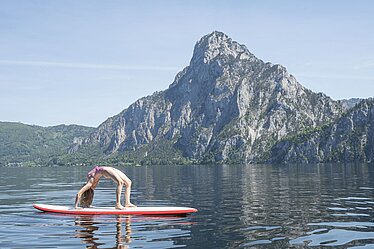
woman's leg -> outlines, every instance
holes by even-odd
[[[118,197],[119,196],[121,194],[123,185],[124,183],[126,188],[125,193],[125,207],[135,207],[135,205],[130,202],[130,198],[132,182],[123,172],[117,169],[113,168],[114,173],[117,180],[118,185],[117,189],[117,200],[119,198],[120,200],[120,196]],[[118,190],[119,191],[121,192],[118,193]],[[120,179],[120,180],[118,179],[119,177]]]
[[[131,192],[132,181],[122,172],[118,170],[119,172],[119,174],[122,179],[124,183],[126,188],[125,191],[125,207],[135,207],[135,205],[130,202],[130,198]]]
[[[123,186],[122,182],[119,181],[117,186],[116,195],[116,209],[124,209],[124,208],[121,204],[121,195]]]

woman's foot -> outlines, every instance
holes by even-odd
[[[137,206],[131,203],[127,204],[126,203],[126,208],[129,207],[135,207]]]
[[[124,210],[126,208],[121,205],[116,205],[116,207],[115,208],[120,210]]]

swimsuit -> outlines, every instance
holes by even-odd
[[[92,177],[97,173],[104,170],[104,167],[98,166],[97,166],[94,168],[89,172],[88,171],[87,177],[88,179]]]

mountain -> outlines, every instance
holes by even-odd
[[[247,48],[220,32],[214,32],[201,38],[194,47],[193,55],[189,65],[176,75],[174,82],[164,91],[157,92],[150,96],[141,98],[117,115],[106,120],[86,139],[79,141],[70,148],[70,153],[78,153],[98,147],[105,157],[120,157],[124,160],[132,160],[153,163],[178,162],[183,161],[201,163],[217,162],[226,163],[258,162],[269,158],[273,145],[283,138],[294,135],[302,131],[313,129],[331,123],[342,114],[345,109],[342,104],[321,93],[315,93],[304,87],[282,66],[264,62],[253,55]]]
[[[340,100],[341,103],[346,110],[348,110],[352,108],[363,100],[364,99],[356,98],[352,98],[348,99],[344,99]]]
[[[88,136],[94,129],[94,128],[72,125],[63,125],[48,127],[33,126],[20,123],[6,122],[0,122],[0,166],[16,166],[25,165],[34,166],[50,164],[56,164],[56,158],[66,154],[68,147],[72,144],[74,140],[78,140]]]
[[[367,100],[363,100],[358,104],[340,117],[336,122],[305,134],[299,134],[293,137],[287,138],[277,144],[272,148],[269,162],[283,162],[281,163],[294,162],[314,163],[323,162],[374,162],[374,99]]]

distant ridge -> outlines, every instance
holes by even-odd
[[[342,103],[343,107],[347,109],[351,109],[352,108],[363,100],[364,99],[356,98],[352,98],[348,99],[344,99],[339,101]]]
[[[0,166],[34,166],[53,165],[57,164],[57,158],[66,157],[67,149],[74,140],[79,140],[93,132],[94,128],[75,125],[62,125],[47,127],[38,126],[12,122],[0,122]]]

